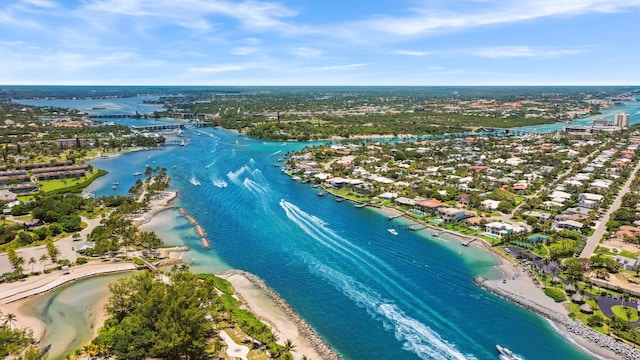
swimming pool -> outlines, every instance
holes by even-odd
[[[495,239],[499,239],[500,237],[500,236],[490,233],[484,233],[485,236]]]

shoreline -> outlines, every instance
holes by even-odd
[[[310,325],[292,309],[290,305],[283,299],[260,278],[254,274],[241,270],[227,270],[214,274],[231,282],[235,292],[243,303],[262,321],[272,328],[273,333],[281,333],[280,342],[290,338],[296,345],[295,353],[302,353],[310,359],[337,360],[342,358],[328,346]],[[246,280],[253,287],[272,302],[284,314],[280,316],[274,311],[267,309],[268,305],[262,304],[253,291],[242,284],[242,279]],[[239,276],[240,279],[232,279]]]
[[[30,328],[37,344],[44,338],[48,326],[40,319],[24,311],[24,306],[35,297],[58,289],[84,279],[100,276],[133,271],[137,269],[134,263],[115,263],[99,264],[91,263],[70,267],[70,274],[60,275],[57,270],[51,273],[32,276],[24,282],[4,283],[0,285],[0,310],[4,313],[13,313],[17,315],[16,320],[17,326],[23,329]],[[98,309],[89,323],[95,332],[106,319],[103,309]]]
[[[445,233],[460,241],[461,246],[467,240],[478,238],[479,242],[473,241],[469,244],[483,249],[495,258],[496,264],[492,267],[502,273],[502,278],[493,280],[477,277],[472,279],[473,283],[484,290],[540,316],[550,323],[551,327],[560,335],[575,346],[585,352],[601,359],[640,359],[640,350],[604,334],[598,332],[577,321],[570,319],[567,310],[560,304],[547,297],[529,274],[517,262],[497,250],[481,238],[458,233],[453,231],[436,227],[418,219],[412,217],[398,209],[384,206],[372,205],[373,210],[385,214],[402,214],[403,218],[424,226],[432,232]],[[501,282],[503,278],[508,280],[506,285]]]

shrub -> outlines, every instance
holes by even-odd
[[[549,296],[550,297],[556,302],[561,302],[566,300],[566,296],[563,291],[558,289],[552,288],[545,288],[544,291],[545,295]]]
[[[87,263],[87,259],[84,257],[78,257],[76,260],[76,264],[81,265],[81,264],[85,264]]]

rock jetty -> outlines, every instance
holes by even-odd
[[[560,316],[551,310],[527,300],[521,297],[513,295],[500,289],[489,286],[484,282],[487,280],[481,277],[473,278],[474,283],[485,290],[503,298],[528,310],[542,316],[556,324],[560,325],[569,332],[581,337],[601,348],[606,349],[616,354],[625,359],[636,360],[640,360],[640,350],[606,335],[596,331],[586,326],[580,322],[572,320],[567,317]]]

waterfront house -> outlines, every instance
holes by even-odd
[[[446,222],[457,221],[461,220],[467,217],[470,217],[476,214],[473,212],[458,208],[446,208],[442,207],[438,209],[439,217]]]
[[[434,198],[430,198],[432,199],[427,199],[416,202],[415,207],[419,210],[426,212],[434,213],[436,211],[440,208],[444,206],[444,204],[440,201]]]
[[[517,226],[502,222],[492,222],[485,225],[485,232],[491,234],[495,235],[500,237],[507,234],[516,233],[525,231],[524,227]]]

